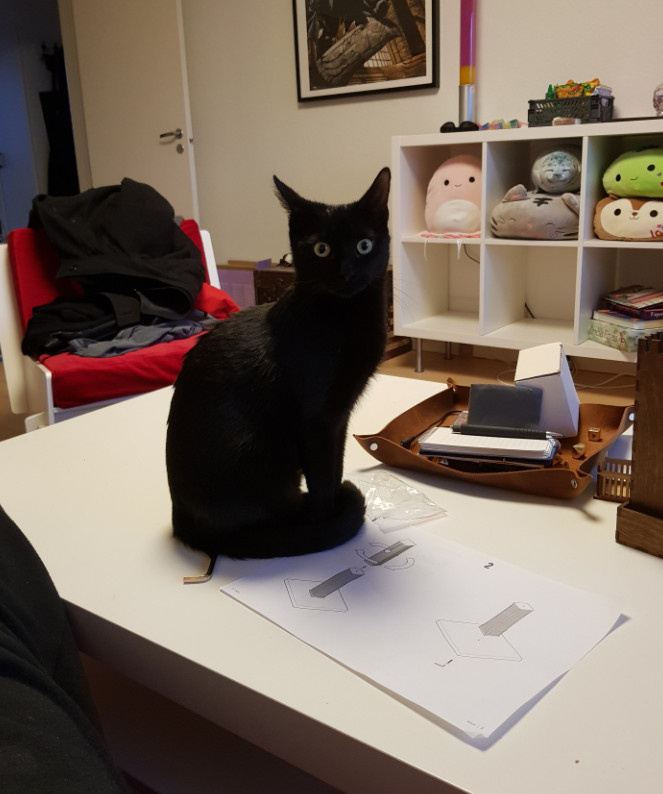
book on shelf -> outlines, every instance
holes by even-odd
[[[644,287],[639,284],[617,289],[603,296],[603,300],[609,310],[615,311],[644,320],[663,320],[663,290],[657,290],[651,287]]]
[[[591,340],[625,352],[636,352],[639,339],[657,332],[656,328],[632,328],[622,325],[615,324],[606,320],[593,318],[588,321],[587,330],[587,338]]]
[[[606,299],[605,298],[606,305],[613,310],[643,320],[654,320],[663,321],[663,306],[639,309],[626,306],[621,304],[613,303]]]
[[[637,330],[642,329],[652,329],[652,332],[659,330],[663,330],[663,319],[642,319],[638,317],[609,309],[596,309],[593,313],[592,319],[599,320],[610,323],[617,326],[621,326]]]

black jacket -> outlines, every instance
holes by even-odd
[[[205,278],[205,271],[197,245],[175,224],[173,208],[166,199],[150,186],[125,178],[120,185],[91,189],[74,196],[56,197],[41,195],[34,198],[29,226],[42,227],[62,260],[56,278],[71,278],[83,286],[84,295],[79,299],[53,302],[42,307],[36,307],[23,341],[24,354],[59,353],[73,336],[89,336],[93,338],[112,338],[119,329],[141,323],[182,318],[190,312]]]

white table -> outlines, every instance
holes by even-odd
[[[615,504],[592,499],[591,488],[574,502],[558,502],[397,472],[450,511],[434,528],[444,537],[569,584],[615,597],[629,620],[610,635],[494,741],[480,748],[357,676],[222,593],[218,587],[253,570],[258,563],[220,560],[211,583],[183,586],[182,576],[203,571],[206,560],[171,540],[163,441],[171,390],[162,390],[0,444],[0,502],[36,547],[70,609],[82,649],[92,657],[346,792],[445,792],[457,787],[476,794],[563,792],[618,794],[659,791],[663,785],[663,688],[661,684],[663,561],[615,543]],[[404,409],[440,390],[441,384],[380,375],[361,402],[352,421],[352,432],[373,433]],[[350,437],[346,457],[346,472],[377,463]]]

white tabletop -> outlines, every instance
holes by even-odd
[[[493,740],[479,746],[356,675],[221,592],[218,587],[253,570],[261,563],[220,560],[211,583],[183,586],[181,577],[204,570],[203,556],[184,549],[171,538],[164,454],[166,419],[171,395],[167,388],[0,444],[0,503],[35,545],[71,610],[82,649],[130,677],[346,792],[441,792],[455,787],[477,794],[563,792],[618,794],[659,791],[663,780],[663,687],[659,681],[663,651],[660,606],[663,602],[663,560],[615,543],[615,504],[592,499],[591,488],[574,501],[564,502],[486,489],[400,471],[393,473],[416,484],[450,514],[433,526],[439,535],[565,583],[614,597],[628,619]],[[439,390],[442,384],[380,375],[372,385],[353,416],[351,432],[373,433],[402,411]],[[346,472],[378,465],[351,437],[347,445]]]

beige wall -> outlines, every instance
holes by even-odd
[[[211,231],[218,260],[278,258],[288,250],[285,215],[272,193],[271,175],[275,173],[306,197],[333,202],[349,201],[359,196],[382,166],[389,163],[392,135],[436,132],[444,121],[458,119],[459,0],[440,0],[440,88],[299,104],[297,100],[291,0],[182,0],[196,157],[201,223]],[[528,98],[542,98],[549,83],[598,78],[615,89],[617,114],[623,117],[653,115],[651,96],[655,85],[663,80],[663,64],[660,59],[660,0],[635,0],[631,5],[605,0],[558,0],[546,3],[541,0],[478,0],[477,63],[477,120],[527,118]]]

